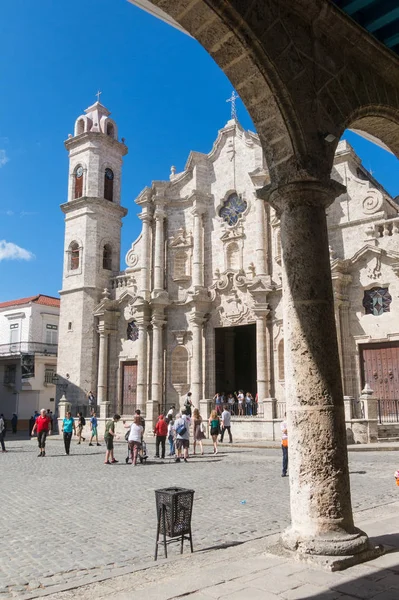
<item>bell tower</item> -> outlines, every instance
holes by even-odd
[[[128,150],[123,141],[118,141],[117,125],[110,117],[110,112],[98,101],[84,111],[75,122],[74,135],[69,135],[65,143],[69,156],[69,181],[67,202],[60,206],[65,216],[65,242],[60,317],[57,371],[60,383],[68,384],[66,393],[68,401],[78,405],[86,403],[86,395],[89,390],[96,391],[97,384],[98,340],[94,310],[99,303],[104,289],[109,287],[111,277],[120,271],[120,243],[122,219],[128,212],[120,203],[122,161]]]

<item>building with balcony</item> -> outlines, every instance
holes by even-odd
[[[58,339],[58,328],[60,299],[40,294],[35,296],[0,303],[0,412],[4,413],[6,419],[10,419],[14,411],[19,416],[19,428],[26,428],[30,417],[34,411],[44,408],[54,411],[55,407],[55,391]]]

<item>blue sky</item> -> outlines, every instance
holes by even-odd
[[[0,239],[0,301],[42,293],[56,296],[61,287],[63,248],[63,215],[58,206],[67,200],[68,160],[63,143],[73,128],[75,120],[95,99],[96,90],[102,90],[101,102],[110,109],[129,148],[123,171],[122,204],[130,210],[123,227],[122,258],[139,232],[138,210],[133,201],[139,192],[154,179],[168,179],[172,164],[182,171],[190,149],[209,152],[219,129],[224,126],[230,115],[226,100],[232,92],[231,84],[210,57],[197,42],[141,11],[124,0],[71,0],[67,2],[12,0],[2,0],[2,17],[0,25],[0,42],[2,61],[0,72]],[[398,160],[349,132],[347,137],[363,160],[364,164],[393,196],[399,194]],[[238,101],[238,116],[243,127],[254,128],[242,104]]]

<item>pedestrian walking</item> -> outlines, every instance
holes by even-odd
[[[202,418],[199,412],[198,408],[195,408],[193,412],[193,455],[197,454],[196,453],[196,445],[198,441],[202,455],[204,454],[202,441],[205,437],[205,434],[203,430],[203,425]]]
[[[5,424],[3,415],[1,413],[0,418],[0,442],[3,454],[4,453],[8,452],[7,451],[5,447],[4,439],[5,431]]]
[[[45,447],[47,435],[51,435],[52,427],[52,421],[46,412],[46,409],[42,408],[40,414],[36,420],[32,430],[32,437],[36,430],[37,432],[38,444],[40,452],[39,451],[38,457],[45,457]]]
[[[82,412],[78,412],[78,421],[77,430],[78,440],[77,444],[81,444],[81,441],[85,442],[85,438],[82,435],[84,425],[85,427],[86,422],[85,418],[83,416]]]
[[[218,451],[217,443],[218,441],[218,436],[220,433],[220,420],[216,410],[212,410],[211,413],[209,420],[210,433],[213,441],[213,449],[214,447],[213,454],[217,455]]]
[[[188,462],[188,455],[190,440],[190,428],[191,418],[183,409],[182,413],[178,413],[176,416],[175,426],[174,424],[176,435],[176,444],[177,456],[175,460],[176,462],[180,462],[183,449],[183,454],[184,462]]]
[[[158,418],[156,425],[154,429],[154,434],[156,437],[156,449],[155,458],[160,458],[160,454],[159,450],[161,445],[161,458],[164,459],[165,457],[165,446],[166,440],[168,433],[168,425],[164,418],[164,414],[160,414]]]
[[[15,434],[17,433],[17,429],[18,417],[16,413],[14,412],[11,419],[12,433]]]
[[[129,434],[128,438],[129,448],[132,458],[132,465],[136,467],[138,453],[141,451],[144,431],[143,427],[141,424],[141,419],[140,415],[135,415],[132,425],[130,427]]]
[[[96,412],[93,412],[91,417],[90,420],[91,438],[90,439],[89,446],[93,446],[92,442],[95,437],[96,439],[96,443],[97,447],[102,445],[98,442],[98,423],[96,415]]]
[[[113,419],[106,422],[105,429],[104,439],[106,443],[106,449],[107,447],[104,464],[119,463],[114,457],[114,447],[115,429],[115,425],[120,419],[120,414],[114,414]]]
[[[288,468],[288,433],[287,428],[286,415],[284,415],[284,419],[280,425],[281,429],[281,442],[283,458],[282,469],[282,477],[286,477]]]
[[[186,415],[187,416],[191,418],[193,404],[192,401],[192,393],[188,391],[184,405],[184,411]]]
[[[76,436],[76,429],[75,422],[72,416],[72,413],[68,411],[65,418],[63,420],[62,425],[62,429],[65,451],[66,455],[70,455],[70,450],[71,440],[74,432]]]
[[[174,421],[173,417],[169,418],[168,425],[168,432],[169,452],[169,456],[174,456],[175,454],[175,438]]]
[[[233,443],[233,440],[231,432],[231,414],[227,407],[228,406],[225,406],[221,416],[222,424],[221,431],[220,442],[223,442],[224,435],[226,430],[228,431],[229,437],[229,443]]]

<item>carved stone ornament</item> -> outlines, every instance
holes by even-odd
[[[123,311],[124,317],[126,321],[130,321],[134,315],[135,313],[135,309],[132,303],[130,303],[124,307]]]
[[[377,212],[382,208],[383,200],[382,194],[376,190],[369,190],[369,191],[366,197],[363,201],[362,205],[364,213],[368,215],[373,214]]]
[[[242,301],[242,300],[238,295],[237,291],[233,289],[229,296],[223,296],[221,299],[221,304],[218,308],[223,326],[233,326],[239,323],[247,320],[250,315],[250,311],[248,305]]]
[[[178,345],[184,345],[185,341],[185,338],[187,334],[187,331],[185,330],[173,330],[172,332]]]
[[[184,228],[180,228],[176,231],[175,235],[169,238],[169,248],[187,248],[192,247],[193,244],[191,232],[187,232]]]
[[[128,267],[135,267],[137,264],[139,259],[137,254],[132,250],[134,249],[130,249],[127,254],[126,257],[126,263]]]
[[[374,257],[370,262],[367,269],[367,277],[372,280],[376,280],[380,278],[381,276],[381,258],[378,254],[378,256]]]

